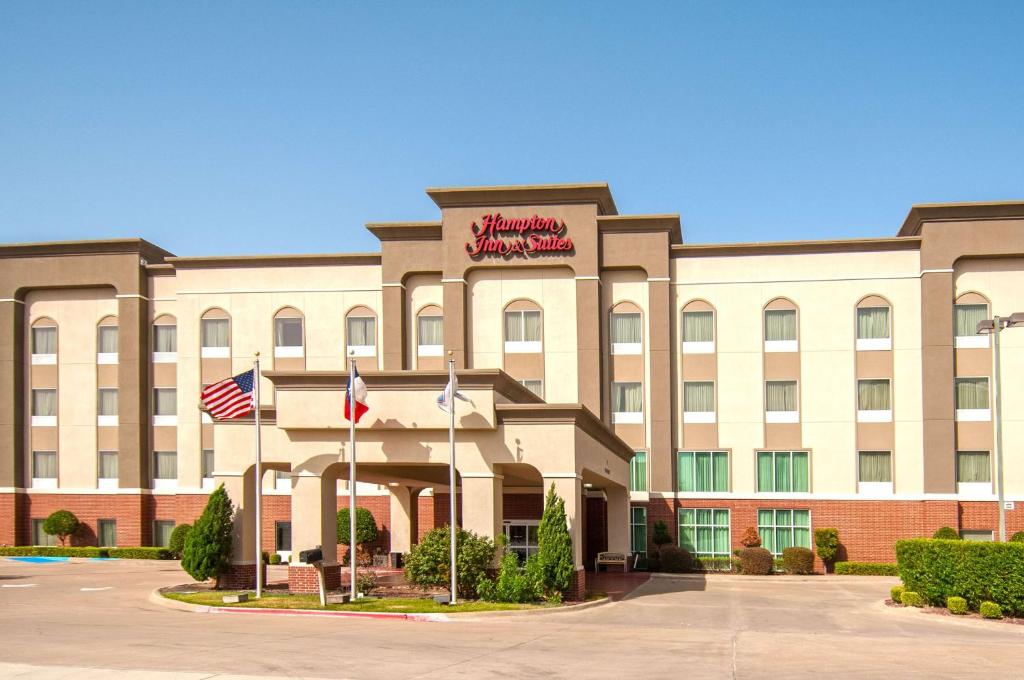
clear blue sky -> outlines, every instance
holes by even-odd
[[[438,218],[424,187],[442,185],[609,181],[621,212],[679,212],[688,242],[776,240],[890,235],[898,228],[913,202],[1024,199],[1024,2],[601,3],[309,2],[8,2],[0,3],[0,242],[141,236],[181,255],[376,250],[377,244],[362,226],[369,221]]]

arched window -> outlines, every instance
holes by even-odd
[[[988,335],[977,335],[977,323],[990,318],[990,301],[978,292],[967,292],[960,295],[956,300],[954,307],[954,324],[955,348],[985,348],[989,347]]]
[[[715,312],[713,306],[702,300],[693,300],[684,305],[681,314],[681,331],[682,353],[687,354],[706,354],[715,352]]]
[[[796,306],[791,300],[784,298],[776,298],[767,304],[764,309],[764,321],[763,325],[764,337],[764,352],[798,352],[798,311]]]
[[[31,363],[38,365],[51,365],[57,363],[58,333],[56,322],[46,317],[41,317],[33,322],[31,326]]]
[[[542,349],[542,311],[539,305],[530,300],[515,300],[506,306],[504,312],[504,353],[540,353]]]
[[[206,311],[202,316],[200,322],[201,358],[230,358],[230,317],[223,309],[213,308]]]
[[[97,364],[118,364],[118,352],[119,330],[117,317],[113,316],[106,316],[101,320],[97,326]]]
[[[346,347],[348,356],[361,357],[372,357],[376,355],[376,315],[370,308],[363,306],[358,306],[350,309],[346,317]]]
[[[859,301],[856,308],[856,350],[861,351],[892,350],[892,315],[891,306],[887,299],[877,295],[869,295]]]
[[[635,303],[626,301],[617,303],[611,310],[609,320],[609,333],[611,345],[611,353],[618,355],[634,355],[642,353],[643,333],[642,314],[640,308]]]
[[[424,357],[439,357],[443,355],[443,318],[442,309],[436,305],[427,305],[421,309],[417,315],[417,355]]]
[[[177,341],[177,329],[175,316],[164,314],[156,318],[153,327],[153,363],[176,363]]]
[[[279,310],[274,316],[274,358],[300,358],[304,356],[304,327],[302,313],[292,307],[286,307]]]

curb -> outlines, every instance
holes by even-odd
[[[493,618],[527,616],[542,616],[576,612],[611,603],[613,599],[609,596],[600,599],[569,605],[554,607],[533,609],[515,610],[482,611],[474,612],[456,612],[442,615],[453,621],[460,620],[464,621],[479,617],[484,618]]]
[[[755,581],[764,583],[779,582],[812,582],[824,584],[835,583],[869,582],[873,579],[891,581],[899,581],[897,576],[884,576],[824,575],[819,574],[802,576],[781,574],[759,576],[725,573],[698,573],[676,574],[655,572],[651,574],[651,579],[687,580]]]

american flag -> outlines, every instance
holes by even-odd
[[[210,385],[203,389],[201,393],[201,400],[211,416],[217,419],[232,419],[246,414],[253,410],[254,386],[254,368],[241,374]]]

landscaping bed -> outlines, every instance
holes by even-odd
[[[983,617],[980,613],[971,611],[961,614],[955,614],[947,608],[941,607],[924,606],[920,607],[909,607],[893,600],[887,597],[884,602],[887,607],[898,609],[916,609],[921,612],[926,614],[942,616],[958,619],[985,621],[992,621],[998,623],[1004,623],[1016,625],[1024,625],[1024,618],[1008,616],[1004,616],[998,619]]]

